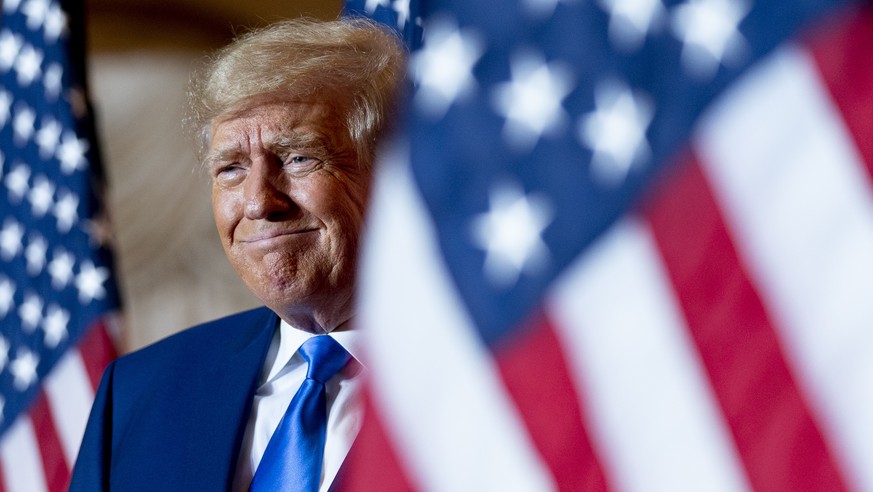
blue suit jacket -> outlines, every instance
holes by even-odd
[[[260,374],[278,319],[273,312],[265,308],[259,308],[192,328],[116,360],[106,370],[100,384],[74,471],[70,491],[163,491],[176,490],[217,491],[230,489],[240,447]]]

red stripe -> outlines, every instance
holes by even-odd
[[[855,141],[857,148],[865,161],[868,172],[873,176],[873,55],[873,7],[850,12],[857,15],[839,17],[836,22],[815,33],[809,45],[820,72]]]
[[[60,440],[44,393],[40,392],[31,409],[30,414],[42,459],[46,482],[48,486],[48,490],[52,492],[61,492],[66,491],[70,477],[70,466],[66,462]]]
[[[338,487],[331,488],[349,492],[368,492],[376,490],[387,492],[402,492],[414,490],[394,449],[388,438],[378,412],[374,408],[368,394],[364,399],[366,412],[363,425],[341,469],[341,474],[337,477]]]
[[[738,257],[709,187],[696,161],[677,169],[676,174],[647,207],[646,213],[701,357],[753,487],[758,491],[838,491],[847,488],[787,365],[774,328]]]
[[[80,341],[78,348],[87,373],[93,388],[97,389],[103,372],[106,367],[117,355],[114,344],[109,335],[103,321],[99,321],[86,332]]]
[[[544,314],[539,314],[519,332],[515,339],[509,340],[495,348],[496,359],[505,385],[523,418],[531,438],[551,471],[560,490],[573,491],[601,491],[608,489],[602,468],[592,448],[583,423],[582,413],[574,386],[568,374],[565,358],[550,320]]]

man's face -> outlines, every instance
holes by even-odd
[[[207,163],[213,182],[212,205],[220,238],[230,262],[251,291],[284,319],[301,328],[313,331],[330,330],[351,317],[357,245],[369,183],[369,174],[360,169],[354,147],[338,113],[332,106],[315,101],[259,104],[230,116],[216,118],[211,125],[212,138]]]

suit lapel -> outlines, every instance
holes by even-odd
[[[186,400],[192,407],[179,410],[187,416],[187,434],[191,436],[189,443],[179,443],[187,447],[184,454],[187,462],[187,478],[194,487],[204,490],[228,490],[231,485],[242,439],[251,409],[254,393],[277,321],[276,315],[267,310],[257,312],[256,319],[248,321],[249,329],[244,326],[237,327],[243,336],[230,341],[230,352],[221,360],[209,361],[214,364],[212,370],[202,372],[202,380],[193,382]]]

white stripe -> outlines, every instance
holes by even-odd
[[[65,354],[45,380],[45,388],[48,404],[63,450],[68,466],[73,466],[85,429],[90,410],[94,397],[94,391],[82,360],[78,349],[71,349]]]
[[[0,461],[2,461],[5,492],[42,492],[47,490],[42,461],[32,423],[28,416],[20,416],[7,431],[0,442]]]
[[[609,481],[622,491],[737,491],[749,489],[742,467],[688,332],[649,230],[635,220],[625,218],[595,244],[583,259],[569,269],[556,285],[547,308],[555,321],[579,385],[583,408],[587,409],[594,446],[603,459]]]
[[[838,455],[836,459],[848,465],[850,478],[859,490],[873,490],[873,306],[873,201],[862,161],[810,58],[794,47],[781,52],[742,85],[707,120],[697,141],[705,170],[725,213],[742,259],[749,265],[750,274],[778,327],[791,364]]]
[[[397,446],[400,460],[406,463],[408,476],[427,490],[442,491],[489,490],[514,491],[547,491],[555,488],[550,475],[530,443],[512,404],[506,396],[486,350],[475,336],[471,321],[464,312],[436,251],[434,233],[405,166],[394,165],[381,168],[373,194],[374,200],[360,283],[361,321],[367,332],[368,366],[372,372],[375,399],[391,439]]]

